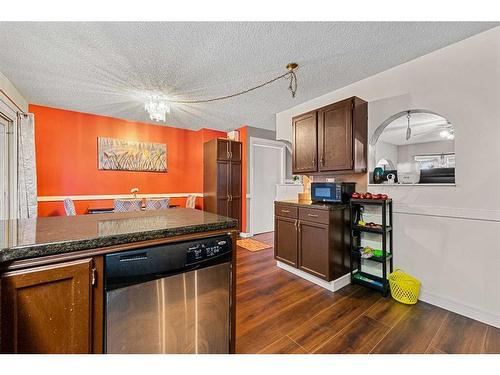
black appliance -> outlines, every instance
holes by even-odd
[[[356,183],[352,182],[341,182],[337,183],[323,182],[312,182],[311,185],[311,200],[315,202],[341,203],[345,203],[349,202],[351,196],[355,191],[355,187]]]
[[[420,169],[420,183],[455,183],[455,168],[433,168],[429,169]]]

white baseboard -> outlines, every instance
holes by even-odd
[[[37,199],[38,202],[49,202],[64,201],[64,199],[69,198],[75,201],[98,200],[130,199],[134,196],[131,194],[109,194],[107,195],[78,195],[56,196],[38,196]],[[160,193],[158,194],[137,194],[136,198],[146,198],[181,197],[187,197],[190,195],[194,195],[197,197],[203,198],[203,193]]]
[[[249,233],[244,232],[240,232],[239,235],[239,236],[243,238],[248,238],[253,236]]]
[[[476,308],[457,301],[451,300],[447,298],[431,292],[421,291],[419,298],[422,301],[442,308],[447,310],[470,318],[496,327],[500,329],[500,316]]]
[[[303,278],[332,292],[334,292],[344,287],[350,283],[350,274],[347,274],[335,280],[329,282],[321,279],[310,274],[279,261],[276,262],[278,267],[295,275]]]

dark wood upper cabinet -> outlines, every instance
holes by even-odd
[[[293,118],[292,122],[293,132],[293,173],[298,174],[317,171],[318,158],[317,151],[317,112],[313,111]]]
[[[204,144],[204,210],[210,212],[237,219],[241,231],[242,203],[242,172],[241,170],[242,146],[241,142],[233,141],[226,139],[214,139]]]
[[[338,173],[366,172],[367,164],[367,103],[358,97],[354,97],[323,107],[315,111],[293,118],[292,122],[293,130],[293,172],[298,174],[327,172]],[[307,163],[309,159],[313,158],[316,154],[317,163]]]
[[[349,170],[353,168],[352,139],[352,100],[347,100],[323,108],[318,111],[318,118],[319,156],[320,160],[319,165],[319,171],[336,171]]]
[[[242,157],[242,146],[241,142],[218,138],[216,142],[217,144],[217,160],[237,161],[241,161]]]
[[[9,272],[4,274],[1,279],[2,299],[2,353],[92,353],[92,313],[94,309],[93,302],[93,259],[84,259],[75,261],[38,267],[27,270]]]
[[[226,139],[218,139],[215,141],[216,145],[217,160],[230,160],[230,140]]]
[[[242,143],[240,142],[234,141],[230,141],[230,160],[236,162],[241,162],[242,158]]]

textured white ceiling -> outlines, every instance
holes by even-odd
[[[293,99],[287,89],[288,82],[284,80],[240,97],[216,103],[181,105],[173,105],[166,125],[195,129],[203,127],[229,130],[244,124],[262,128],[275,129],[275,113],[415,58],[498,25],[494,23],[450,22],[425,23],[407,22],[346,22],[297,23],[287,22],[221,23],[127,22],[85,23],[50,23],[0,22],[0,70],[19,90],[32,103],[133,120],[151,122],[143,109],[145,98],[149,92],[162,92],[173,98],[197,99],[223,95],[248,88],[283,73],[288,62],[299,62],[297,97]]]

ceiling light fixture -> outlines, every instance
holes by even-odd
[[[406,133],[406,140],[408,141],[411,137],[411,135],[410,120],[411,116],[410,111],[407,111],[407,119],[408,121]]]
[[[151,95],[148,102],[145,105],[145,110],[149,113],[150,119],[159,122],[161,121],[166,122],[166,113],[170,113],[170,106],[168,101],[166,97],[159,95]]]
[[[443,130],[439,133],[440,137],[445,138],[449,140],[454,140],[455,136],[454,134],[454,130],[451,128],[449,129]]]
[[[187,104],[191,104],[206,103],[228,99],[245,94],[275,82],[282,78],[290,80],[288,88],[293,98],[295,98],[298,86],[297,81],[296,71],[298,68],[298,63],[290,63],[286,65],[287,72],[270,80],[258,85],[245,90],[224,96],[205,99],[198,99],[194,100],[184,99],[175,99],[169,100],[165,97],[160,95],[151,95],[148,102],[145,105],[145,110],[149,113],[151,120],[165,122],[166,118],[166,113],[170,113],[170,103]]]

